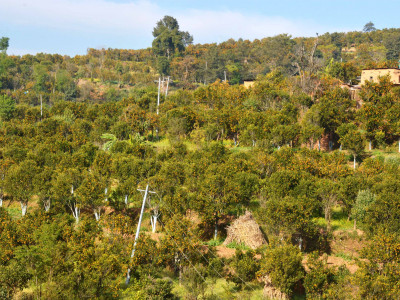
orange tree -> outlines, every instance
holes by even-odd
[[[82,174],[84,179],[79,187],[76,191],[77,198],[78,198],[80,203],[82,203],[82,206],[89,207],[93,212],[97,221],[101,220],[100,219],[102,206],[104,206],[106,201],[106,196],[104,192],[106,187],[108,187],[108,183],[106,178],[101,176],[101,175],[90,172],[85,172]]]
[[[190,220],[177,214],[168,220],[165,227],[165,236],[160,241],[160,258],[160,262],[174,268],[180,277],[184,266],[192,266],[200,261],[201,254],[201,242],[199,238],[199,231]]]
[[[34,182],[34,178],[37,171],[37,167],[35,162],[31,160],[25,160],[18,164],[13,165],[8,171],[5,181],[5,188],[6,192],[10,194],[15,199],[20,202],[21,206],[22,216],[24,216],[27,212],[28,204],[34,194],[35,189]]]

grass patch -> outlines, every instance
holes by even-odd
[[[234,241],[230,243],[226,246],[228,248],[242,250],[250,250],[250,248],[243,243],[238,243]]]
[[[236,147],[232,147],[230,150],[230,151],[235,152],[247,152],[252,150],[254,148],[252,147],[243,147],[240,146]]]
[[[169,140],[165,138],[166,139],[160,139],[159,141],[151,142],[146,142],[150,145],[156,148],[159,153],[161,151],[167,149],[171,147]]]
[[[224,300],[233,299],[244,299],[259,300],[264,299],[262,293],[264,288],[259,284],[255,284],[249,283],[249,287],[247,287],[243,290],[239,290],[236,284],[232,282],[230,282],[223,278],[217,279],[206,279],[206,287],[204,295],[206,299],[220,299]],[[181,299],[190,299],[190,295],[189,291],[185,288],[183,284],[179,286],[179,281],[175,279],[173,290],[172,290],[174,295]]]
[[[194,151],[200,149],[200,147],[197,143],[187,140],[183,142],[186,146],[188,151]]]
[[[347,261],[351,261],[353,260],[353,256],[350,254],[348,254],[343,252],[340,252],[333,254],[337,257],[339,257]]]
[[[17,202],[13,202],[9,204],[7,201],[7,203],[3,202],[3,207],[13,219],[18,219],[22,217],[21,212],[20,204]],[[28,206],[28,212],[26,213],[29,213],[32,208]]]
[[[206,245],[211,246],[220,246],[224,241],[223,239],[219,238],[217,239],[213,239],[205,243]]]
[[[331,223],[332,230],[341,230],[346,231],[353,230],[353,222],[352,220],[348,220],[348,216],[347,215],[343,210],[343,208],[339,206],[335,206],[332,210],[332,214]],[[322,217],[317,217],[319,218],[314,218],[313,220],[317,226],[324,228],[326,228],[327,224],[325,219]]]

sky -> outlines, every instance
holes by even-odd
[[[362,0],[273,0],[240,0],[204,0],[200,1],[188,0],[14,0],[0,0],[0,37],[9,37],[11,43],[7,53],[17,55],[43,53],[55,53],[72,56],[86,54],[88,48],[109,48],[140,49],[150,47],[153,39],[152,30],[156,23],[166,15],[177,18],[181,31],[187,31],[194,36],[194,43],[219,43],[232,38],[236,40],[240,38],[252,40],[285,33],[295,36],[314,36],[318,33],[333,32],[361,31],[366,22],[372,21],[378,29],[399,27],[400,0]]]

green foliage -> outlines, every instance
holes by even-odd
[[[376,198],[376,196],[368,190],[360,190],[357,195],[357,197],[354,205],[351,211],[353,218],[356,220],[363,222],[368,209],[375,202]]]
[[[9,121],[14,115],[15,109],[15,101],[11,98],[5,95],[0,95],[0,115],[1,119],[5,121]]]
[[[378,232],[363,250],[363,258],[366,259],[359,262],[360,268],[356,274],[357,283],[360,287],[359,294],[360,297],[365,298],[394,299],[399,297],[399,284],[400,280],[399,273],[400,264],[399,257],[400,250],[399,238],[397,234],[390,234],[381,230]]]
[[[28,282],[31,276],[24,266],[14,261],[10,265],[6,266],[2,266],[0,269],[0,294],[3,299],[12,299],[18,290],[24,288],[28,286]]]
[[[0,52],[1,50],[4,54],[6,52],[9,46],[9,38],[7,37],[2,37],[0,40]]]
[[[376,30],[374,23],[373,23],[370,21],[364,25],[363,30],[365,32],[371,32]]]
[[[249,250],[250,248],[243,243],[238,243],[235,241],[232,242],[226,245],[227,248],[235,249],[240,250]]]
[[[184,268],[182,276],[182,282],[188,293],[188,297],[195,299],[199,297],[204,298],[205,292],[207,287],[207,283],[205,282],[205,278],[207,273],[207,269],[201,264],[198,264],[192,267],[188,267]]]
[[[399,142],[400,93],[387,76],[377,82],[368,82],[361,88],[359,108],[346,88],[338,88],[339,81],[355,84],[362,68],[397,67],[397,61],[384,61],[385,57],[397,60],[400,29],[324,34],[316,38],[293,38],[285,34],[253,41],[231,40],[218,44],[190,45],[192,36],[179,30],[178,22],[173,17],[165,17],[154,27],[154,48],[138,50],[110,49],[89,49],[86,55],[73,57],[47,54],[7,56],[8,39],[1,39],[0,70],[0,207],[0,243],[0,298],[18,297],[51,299],[112,298],[172,298],[172,287],[181,277],[180,296],[231,298],[261,297],[261,290],[239,289],[219,277],[230,273],[241,286],[258,284],[253,281],[259,262],[251,251],[238,253],[227,269],[212,247],[220,244],[219,238],[205,244],[211,236],[222,237],[227,224],[247,209],[252,211],[271,244],[276,240],[294,245],[269,247],[264,254],[262,275],[269,274],[275,286],[292,296],[304,277],[309,297],[342,299],[348,297],[389,299],[398,297],[398,237],[400,217],[398,154],[380,149],[359,159],[360,167],[354,171],[348,166],[348,153],[358,156],[364,152],[364,136],[376,147],[384,148]],[[349,231],[353,224],[346,218],[352,215],[361,222],[365,233],[359,243],[377,243],[366,249],[354,282],[343,268],[336,272],[315,260],[307,276],[301,266],[301,251],[329,252],[331,235],[325,229]],[[151,194],[151,208],[146,207],[143,227],[133,260],[129,260],[142,197],[136,189],[147,185],[159,195]],[[158,115],[156,112],[157,86],[154,81],[161,74],[172,75],[167,96],[162,90]],[[149,234],[148,213],[159,210],[160,216],[156,234]],[[132,266],[132,285],[122,291],[121,284],[128,265]],[[328,138],[337,148],[340,142],[346,151],[331,151],[324,148]],[[247,89],[235,84],[250,78],[257,78],[253,86]],[[24,211],[29,204],[29,214],[21,219],[19,204]],[[232,274],[239,274],[247,284],[240,281]],[[222,82],[225,70],[228,82]],[[319,143],[320,151],[313,150]],[[191,266],[196,266],[201,276]]]
[[[124,296],[129,299],[133,299],[137,300],[144,299],[153,299],[157,300],[166,299],[176,299],[172,293],[172,283],[169,279],[154,278],[147,276],[133,281],[123,293],[123,297]]]
[[[245,283],[245,282],[249,282],[253,281],[256,277],[256,273],[259,271],[260,267],[259,263],[255,257],[255,252],[250,250],[243,253],[243,250],[239,249],[236,249],[235,255],[233,259],[232,264],[235,274],[231,276],[230,280],[234,281],[238,285],[243,288]]]
[[[301,283],[305,276],[305,272],[302,263],[302,256],[298,247],[290,245],[281,245],[276,247],[270,247],[264,255],[259,273],[260,276],[269,276],[273,286],[277,288],[282,292],[290,296],[293,294],[295,287]]]
[[[153,33],[154,39],[152,45],[155,52],[160,55],[169,57],[184,50],[187,45],[193,42],[193,37],[187,32],[183,32],[179,30],[179,26],[177,20],[170,16],[165,16],[157,22],[157,26],[153,29]]]
[[[324,299],[328,298],[329,292],[329,287],[334,281],[335,272],[327,266],[327,262],[320,258],[319,257],[317,251],[308,256],[307,265],[309,269],[304,279],[304,286],[306,293],[308,299]]]

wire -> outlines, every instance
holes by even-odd
[[[256,290],[251,286],[238,275],[234,275],[239,279],[247,286],[254,291]],[[209,265],[210,265],[209,260],[197,249],[196,249]],[[218,275],[222,278],[224,278],[212,265],[211,266]],[[160,202],[164,203],[163,201],[157,192],[154,193],[159,197]],[[172,214],[175,214],[166,206],[164,207]],[[221,260],[220,260],[226,269],[227,268],[229,267]],[[181,228],[185,228],[183,226],[183,224],[178,218],[178,222],[182,225]],[[214,257],[215,258],[219,258],[215,255],[210,251],[210,252]]]
[[[205,283],[206,281],[206,280],[191,262],[189,259],[179,247],[173,237],[172,239],[180,252],[182,253],[189,263],[195,270],[198,274],[203,280]],[[212,265],[211,266],[214,270],[220,277],[221,279],[225,279]],[[207,262],[209,265],[209,262],[200,251],[196,248],[196,249],[200,254]],[[226,287],[222,286],[224,290],[228,293],[230,293],[230,292]],[[167,229],[166,231],[165,227],[164,230],[168,233],[169,233]],[[253,290],[254,292],[254,289]]]
[[[195,270],[198,274],[204,281],[205,283],[206,281],[206,279],[204,277],[196,268],[192,263],[185,253],[181,250],[174,238],[172,238],[172,240],[175,244],[177,248],[182,254],[189,263]]]

